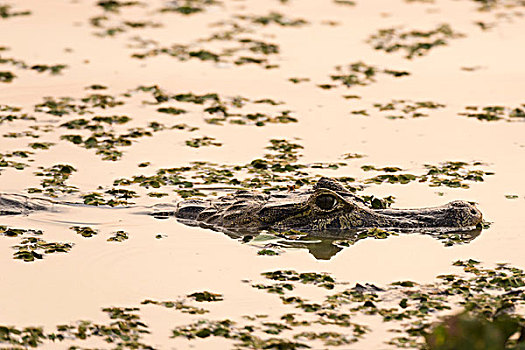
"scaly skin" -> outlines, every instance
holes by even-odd
[[[333,230],[348,230],[360,228],[388,228],[411,229],[423,228],[470,229],[480,224],[482,220],[482,213],[472,204],[465,201],[454,201],[439,207],[416,209],[372,209],[356,196],[347,190],[339,183],[333,179],[321,178],[312,190],[281,193],[270,195],[247,191],[238,191],[234,194],[212,199],[199,200],[191,199],[179,203],[173,214],[184,221],[207,227],[233,229],[252,231],[271,229],[279,231],[293,229],[311,232]]]
[[[375,227],[380,228],[416,229],[423,228],[443,228],[455,230],[471,229],[482,222],[482,214],[474,205],[464,201],[454,201],[439,207],[416,209],[371,209],[358,197],[347,190],[335,180],[322,177],[312,190],[278,193],[271,195],[248,191],[238,191],[233,194],[213,199],[190,199],[178,203],[174,210],[157,210],[150,214],[159,218],[173,215],[187,223],[211,228],[250,231],[270,229],[281,231],[293,229],[311,232],[358,229]],[[19,195],[10,195],[0,194],[0,215],[28,214],[34,211],[45,210],[53,210],[55,202],[38,199],[32,199]]]

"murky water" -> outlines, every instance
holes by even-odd
[[[51,332],[59,325],[84,320],[108,323],[103,307],[140,307],[140,317],[152,333],[140,340],[156,348],[230,348],[233,341],[217,337],[195,340],[170,337],[172,328],[204,318],[242,320],[242,316],[264,314],[276,319],[297,309],[253,286],[262,272],[284,269],[330,273],[338,281],[384,285],[400,279],[431,283],[436,275],[455,272],[451,264],[458,259],[477,259],[487,266],[502,262],[524,268],[525,223],[521,216],[525,209],[525,116],[510,116],[515,108],[524,109],[525,57],[523,7],[498,6],[481,12],[477,2],[436,0],[432,2],[358,1],[353,6],[332,1],[224,1],[213,5],[204,1],[186,2],[201,10],[186,16],[176,11],[158,11],[161,7],[173,9],[185,2],[153,1],[106,9],[95,1],[9,1],[11,14],[28,9],[31,13],[0,18],[0,58],[0,71],[17,75],[9,82],[6,74],[0,83],[0,162],[0,192],[46,198],[46,188],[56,188],[53,201],[83,203],[83,196],[98,191],[108,201],[107,189],[135,190],[138,197],[123,200],[134,203],[123,207],[55,204],[56,210],[1,217],[0,226],[42,230],[44,241],[75,243],[69,253],[53,253],[29,263],[12,257],[23,236],[0,238],[1,275],[0,302],[1,325],[40,326]],[[394,208],[437,206],[458,198],[475,202],[491,225],[470,243],[447,246],[430,236],[414,234],[362,240],[340,250],[329,243],[317,255],[304,248],[283,248],[279,256],[258,256],[263,244],[246,244],[221,233],[181,224],[174,219],[160,220],[139,213],[154,204],[178,202],[183,185],[153,187],[117,185],[113,181],[140,175],[152,176],[160,169],[185,167],[196,161],[212,162],[211,168],[232,170],[237,178],[260,176],[234,168],[264,157],[271,139],[283,139],[300,145],[298,164],[324,163],[324,168],[306,167],[304,176],[354,177],[360,183],[382,172],[364,172],[362,165],[401,167],[403,172],[423,176],[428,166],[456,160],[468,163],[463,169],[478,169],[495,174],[483,176],[483,182],[464,181],[469,188],[433,187],[427,182],[367,184],[361,194],[395,198]],[[444,22],[463,37],[445,38],[446,44],[433,46],[423,56],[405,59],[406,53],[375,50],[367,40],[381,29],[432,31]],[[258,127],[248,118],[245,126],[228,121],[239,117],[206,111],[215,102],[189,103],[174,99],[156,104],[152,92],[132,92],[140,86],[155,85],[170,95],[217,93],[232,114],[263,113],[274,117],[285,111],[298,122],[268,122]],[[178,300],[195,291],[222,293],[224,301],[190,304],[211,311],[205,315],[193,315],[150,305],[141,305],[142,300]],[[330,77],[341,73],[335,68],[362,61],[377,70],[371,81],[348,88]],[[383,348],[391,335],[380,321],[364,317],[359,322],[374,329],[355,344],[342,346],[358,349]],[[397,100],[440,103],[445,107],[417,110],[428,115],[416,118],[400,109],[382,111],[378,106]],[[94,128],[69,128],[60,125],[82,118],[125,115],[132,119],[126,123],[91,122]],[[59,177],[37,175],[61,163],[76,168],[60,185],[43,185],[42,180]],[[500,120],[487,121],[459,114],[475,112],[467,106],[503,106]],[[109,348],[116,346],[91,337],[85,341],[45,342],[44,348],[79,346]],[[220,180],[205,185],[195,169],[176,173],[197,187],[233,186]],[[73,97],[62,117],[54,114],[60,106],[36,107],[47,98]],[[124,103],[113,105],[79,100],[91,94],[109,95]],[[298,286],[302,298],[321,300],[327,291]],[[238,29],[229,40],[203,41],[213,34],[231,29],[234,22]],[[187,140],[211,136],[219,145],[189,147]],[[97,131],[107,133],[95,137],[113,139],[104,145],[90,147],[84,142]],[[57,75],[38,71],[32,65],[68,65]],[[99,233],[88,239],[73,232],[71,226],[89,226]],[[132,128],[144,128],[135,136],[125,136],[131,146],[114,140]],[[119,229],[128,233],[129,239],[119,242],[106,241]],[[271,11],[284,15],[264,25],[257,16],[269,16]],[[186,113],[168,114],[157,111],[163,106],[184,109]],[[301,175],[291,172],[289,180],[276,181],[280,186],[292,185]],[[279,53],[261,54],[269,43],[278,45]],[[188,45],[178,57],[169,49],[175,44]],[[243,108],[227,101],[238,95],[246,99]],[[396,77],[382,70],[407,71],[409,76]],[[313,348],[332,348],[317,340],[308,342]],[[34,143],[54,143],[46,150],[29,146]],[[102,149],[112,156],[121,151],[116,160],[103,160]],[[64,135],[80,135],[83,142],[71,142]],[[363,158],[343,159],[348,152],[362,154]],[[136,29],[124,22],[150,22]],[[146,195],[153,191],[167,194],[159,199]],[[201,50],[221,54],[209,60]],[[340,162],[347,164],[332,170],[325,165]],[[284,104],[253,103],[263,98]],[[152,56],[140,59],[131,56],[148,52]],[[154,122],[164,125],[158,131],[149,124]],[[251,63],[242,64],[242,57],[252,57]],[[289,78],[309,78],[294,84]],[[225,119],[217,125],[209,121],[213,118]],[[108,89],[85,89],[95,84]],[[289,329],[278,336],[294,335]],[[5,108],[1,106],[21,107],[21,111]],[[258,48],[248,48],[257,40]],[[75,186],[69,194],[65,186]]]

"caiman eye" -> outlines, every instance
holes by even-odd
[[[318,196],[315,201],[315,203],[320,209],[325,210],[330,210],[334,208],[337,202],[336,198],[333,196],[328,194],[325,194]]]

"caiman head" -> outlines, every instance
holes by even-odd
[[[264,229],[285,230],[293,229],[307,232],[337,230],[347,230],[372,227],[383,228],[415,229],[422,228],[441,228],[455,230],[470,230],[482,222],[482,213],[472,204],[465,201],[454,201],[439,207],[415,209],[373,209],[366,205],[363,200],[346,189],[334,179],[321,178],[312,190],[283,193],[268,195],[246,191],[239,191],[232,195],[210,200],[182,201],[175,214],[178,218],[196,221],[197,224],[212,228],[222,228],[244,230],[260,230]]]

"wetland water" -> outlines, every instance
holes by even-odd
[[[518,1],[289,0],[189,1],[18,1],[0,2],[0,192],[56,201],[55,210],[0,216],[0,342],[2,346],[103,348],[207,349],[230,348],[330,348],[375,349],[423,346],[422,334],[404,332],[419,321],[429,326],[438,318],[462,310],[461,298],[442,300],[432,290],[454,287],[435,276],[470,273],[480,277],[499,263],[524,269],[525,221],[525,95],[524,6]],[[453,235],[366,233],[362,240],[310,240],[295,232],[286,241],[268,231],[248,242],[203,228],[186,226],[172,218],[161,220],[141,213],[158,204],[178,202],[182,197],[224,195],[239,187],[273,192],[311,187],[322,175],[338,179],[361,196],[373,196],[396,209],[438,206],[459,198],[476,203],[485,218],[484,228],[474,239]],[[524,275],[516,270],[497,270],[515,277],[506,288],[523,287]],[[349,293],[357,283],[378,285],[382,293],[371,286]],[[523,296],[512,312],[523,315]],[[482,262],[473,273],[471,259]],[[410,317],[398,316],[414,308]],[[423,300],[414,293],[428,293]],[[448,302],[451,309],[437,307]]]

